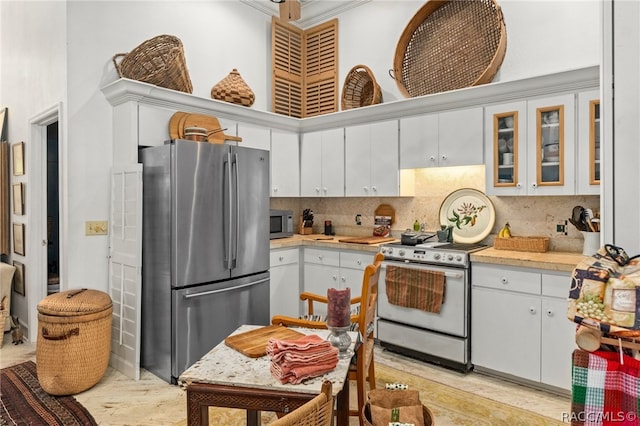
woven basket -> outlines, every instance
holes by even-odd
[[[254,103],[255,97],[254,93],[244,80],[240,75],[236,68],[229,73],[229,75],[214,85],[211,90],[211,98],[214,99],[245,106],[250,106]]]
[[[181,40],[174,36],[168,35],[159,35],[144,42],[128,53],[119,53],[113,56],[113,62],[120,77],[132,79],[183,92],[192,93],[193,89],[186,64],[183,46]],[[120,62],[117,61],[122,58]]]
[[[110,355],[112,310],[112,303],[109,295],[101,291],[84,289],[66,291],[46,296],[38,305],[38,332],[36,350],[36,361],[38,381],[46,392],[53,395],[72,395],[90,388],[100,381],[106,371]]]
[[[375,104],[379,104],[382,100],[382,93],[371,70],[366,65],[356,65],[348,73],[343,86],[342,95],[342,100],[341,105],[343,110],[361,107]]]
[[[430,0],[415,14],[401,35],[395,51],[393,74],[400,92],[406,97],[413,97],[442,92],[488,83],[493,79],[503,60],[506,49],[506,30],[501,10],[494,0],[477,0],[455,1]]]
[[[494,248],[498,250],[509,250],[531,252],[544,252],[548,251],[550,237],[515,237],[503,238],[498,237],[494,238]]]

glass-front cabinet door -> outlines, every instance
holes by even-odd
[[[486,193],[492,195],[511,195],[526,194],[527,188],[524,182],[526,175],[526,102],[515,102],[511,103],[485,107],[485,141],[486,139],[485,150]]]
[[[528,186],[528,194],[533,195],[566,195],[575,193],[575,94],[569,94],[548,98],[544,98],[528,101],[527,105],[528,123],[528,151],[529,155]]]
[[[577,167],[578,173],[578,194],[600,195],[601,166],[601,153],[602,151],[600,137],[600,102],[598,89],[593,91],[581,92],[578,95],[578,163]]]

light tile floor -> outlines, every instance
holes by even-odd
[[[100,425],[173,425],[186,417],[186,399],[184,391],[176,386],[170,385],[143,369],[139,382],[130,379],[109,367],[99,385],[74,396],[89,410]],[[546,392],[474,372],[467,374],[459,373],[378,348],[376,348],[376,359],[389,366],[476,394],[545,415],[559,420],[563,420],[563,413],[570,411],[570,397]],[[0,367],[4,367],[28,360],[36,360],[35,343],[12,345],[10,334],[4,334],[4,343],[0,351]]]

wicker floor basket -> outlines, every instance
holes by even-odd
[[[71,290],[49,295],[38,303],[38,333],[36,351],[37,376],[41,386],[48,393],[54,395],[72,395],[90,388],[100,381],[106,371],[110,355],[112,311],[112,303],[108,294],[100,291],[82,289],[84,290]]]
[[[370,404],[366,403],[363,408],[362,412],[362,416],[363,422],[365,426],[377,426],[372,424],[370,408]],[[434,418],[433,414],[427,407],[423,405],[424,426],[434,426]],[[415,426],[420,426],[419,424]]]
[[[506,49],[506,31],[501,10],[494,0],[445,1],[439,0],[429,0],[413,17],[401,35],[395,51],[393,74],[400,92],[407,97],[413,97],[453,90],[488,83],[493,79],[503,61]]]
[[[380,87],[370,69],[364,65],[356,65],[348,73],[343,86],[342,95],[341,106],[343,110],[378,104],[382,101],[382,95]]]
[[[193,89],[186,63],[183,46],[181,40],[174,36],[168,35],[159,35],[144,42],[128,53],[119,53],[113,56],[113,62],[120,77],[128,78],[187,93],[192,93]]]

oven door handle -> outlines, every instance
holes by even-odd
[[[444,273],[445,277],[453,278],[458,279],[463,278],[463,274],[459,272],[446,272]],[[429,271],[429,269],[425,268],[409,266],[402,266],[400,267],[405,267],[411,269],[417,269],[422,270]],[[386,269],[387,266],[384,262],[381,266],[381,268]]]

